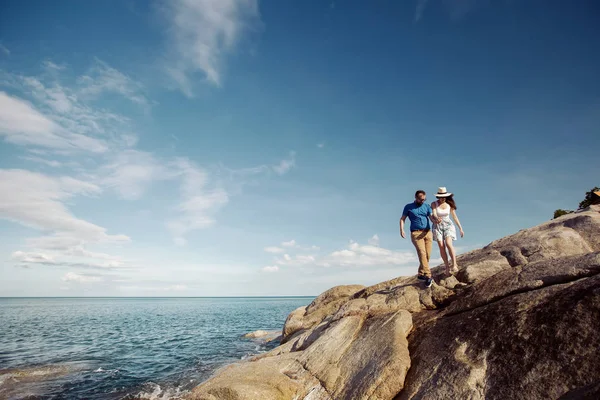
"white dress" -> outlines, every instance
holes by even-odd
[[[451,237],[453,241],[457,239],[456,234],[456,230],[454,225],[450,217],[451,207],[446,204],[446,208],[443,209],[439,206],[435,209],[438,217],[441,218],[441,223],[433,223],[433,240],[437,241],[440,240],[445,241],[447,237]]]

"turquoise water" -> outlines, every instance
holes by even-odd
[[[289,312],[300,306],[310,304],[311,297],[299,298],[0,298],[0,398],[17,399],[175,399],[207,378],[218,367],[267,350],[275,346],[261,341],[242,338],[243,334],[256,330],[280,330]]]

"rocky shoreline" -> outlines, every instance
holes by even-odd
[[[299,308],[290,313],[281,332],[280,345],[268,352],[220,369],[215,375],[195,388],[188,398],[199,400],[237,400],[302,399],[306,400],[395,399],[600,399],[600,206],[592,206],[583,211],[566,215],[495,241],[480,249],[461,255],[457,258],[460,269],[456,276],[444,277],[441,265],[433,269],[435,283],[428,289],[415,276],[398,278],[368,287],[353,285],[335,287],[319,295],[310,305]]]

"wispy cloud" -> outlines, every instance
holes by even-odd
[[[44,68],[45,68],[48,70],[57,71],[61,71],[66,69],[66,65],[61,65],[57,64],[50,60],[45,60],[42,64]]]
[[[121,264],[118,259],[85,250],[86,245],[109,243],[127,243],[131,238],[122,234],[108,234],[104,228],[74,216],[66,207],[65,202],[77,196],[96,196],[102,191],[97,185],[68,177],[52,177],[24,170],[0,170],[0,204],[0,217],[43,232],[49,235],[32,240],[29,244],[34,250],[30,252],[17,252],[13,254],[13,259],[22,265],[34,264],[100,267],[115,267]],[[102,262],[96,263],[99,258]]]
[[[0,44],[0,52],[4,53],[6,56],[10,56],[11,53],[9,49],[2,44]]]
[[[86,75],[80,76],[77,80],[79,87],[78,92],[80,96],[84,96],[95,97],[103,93],[108,92],[117,93],[135,103],[145,106],[149,105],[149,101],[143,93],[144,87],[140,82],[136,81],[98,59],[97,58],[95,63],[91,68]]]
[[[275,174],[281,176],[287,173],[296,166],[296,151],[291,151],[287,157],[280,160],[274,164],[264,164],[257,166],[245,168],[233,169],[227,167],[221,164],[216,167],[216,174],[222,178],[226,182],[228,181],[243,185],[246,180],[253,179],[260,175],[267,174],[265,175]]]
[[[5,92],[0,92],[0,136],[4,136],[7,141],[24,146],[32,146],[51,149],[56,152],[82,152],[103,153],[111,149],[133,146],[137,140],[137,136],[131,132],[128,119],[118,114],[94,107],[88,102],[103,93],[113,91],[146,108],[149,103],[143,93],[143,86],[98,59],[87,74],[78,78],[79,84],[75,87],[67,87],[61,83],[61,67],[47,59],[43,65],[46,70],[50,69],[55,73],[36,76],[25,76],[17,74],[11,74],[0,71],[0,84],[20,92],[20,96],[9,95]]]
[[[169,220],[167,226],[174,238],[174,242],[179,245],[183,245],[187,242],[184,236],[191,231],[208,227],[212,225],[215,221],[213,216],[215,212],[229,201],[229,197],[226,191],[219,187],[211,187],[208,173],[186,158],[179,158],[173,165],[180,171],[181,179],[181,184],[180,191],[181,201],[174,209],[178,216]]]
[[[416,261],[416,256],[413,251],[396,251],[379,247],[379,235],[374,235],[368,241],[368,245],[363,245],[351,240],[346,248],[338,250],[322,255],[316,253],[321,249],[317,246],[304,247],[297,244],[295,240],[282,243],[282,248],[273,247],[281,251],[271,253],[286,253],[273,259],[274,264],[280,266],[301,267],[343,267],[366,268],[377,268],[393,266],[402,266],[407,265]],[[296,251],[308,251],[308,253],[292,254]]]
[[[356,242],[351,241],[346,249],[335,251],[319,260],[318,265],[326,267],[334,266],[365,267],[371,267],[397,265],[406,265],[416,260],[416,254],[412,251],[394,251],[370,244],[366,245],[362,245]]]
[[[106,151],[108,147],[105,141],[80,134],[70,132],[38,111],[29,102],[9,95],[4,92],[0,92],[0,136],[4,136],[6,141],[16,144],[63,150],[82,150],[100,153]]]
[[[282,175],[288,172],[296,165],[295,156],[295,152],[291,152],[289,158],[282,160],[281,160],[279,164],[273,167],[273,169],[277,174]]]
[[[170,58],[174,61],[168,66],[168,72],[181,91],[188,96],[193,96],[193,85],[191,81],[191,76],[200,71],[209,83],[218,86],[222,83],[222,72],[225,56],[235,48],[244,32],[254,25],[259,19],[258,4],[256,0],[174,0],[166,3],[163,10],[169,23],[168,31],[171,43],[172,54]]]
[[[262,268],[263,273],[264,272],[268,272],[271,273],[280,271],[278,266],[266,266]]]
[[[113,189],[123,198],[129,200],[135,200],[141,198],[149,185],[156,181],[173,178],[177,173],[170,170],[166,164],[158,160],[150,153],[131,149],[127,149],[115,155],[108,163],[101,167],[100,172],[100,181],[102,185]]]
[[[97,275],[68,272],[60,279],[65,282],[86,283],[91,283],[100,282],[104,279],[101,276]]]
[[[265,252],[272,253],[281,253],[285,252],[285,250],[279,247],[274,246],[264,247]]]
[[[415,22],[418,22],[422,17],[424,11],[428,2],[428,0],[417,0],[417,4],[415,12]]]

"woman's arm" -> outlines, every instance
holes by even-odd
[[[453,209],[451,209],[451,213],[454,220],[458,226],[459,228],[461,237],[464,237],[464,233],[462,227],[458,218],[455,210]]]
[[[434,224],[440,221],[439,220],[436,210],[437,206],[437,202],[433,202],[432,204],[431,202],[432,213],[429,218]]]

